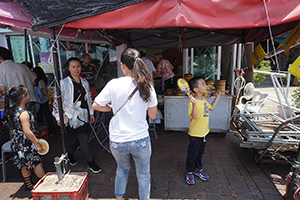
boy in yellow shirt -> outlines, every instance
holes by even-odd
[[[210,105],[203,96],[207,91],[207,87],[204,79],[200,77],[193,77],[189,82],[190,90],[195,94],[194,96],[190,95],[189,100],[188,111],[191,122],[189,128],[189,141],[188,152],[186,162],[186,180],[187,184],[191,185],[195,184],[194,175],[198,176],[201,180],[206,181],[209,179],[209,176],[204,173],[202,169],[202,157],[205,149],[206,141],[206,136],[209,132],[209,110],[213,111],[220,97],[221,93],[220,91],[216,91],[216,96],[214,101]]]

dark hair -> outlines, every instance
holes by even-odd
[[[131,76],[134,80],[135,84],[136,84],[140,94],[140,97],[144,100],[142,101],[148,102],[150,97],[150,93],[151,85],[153,85],[151,74],[142,60],[139,56],[139,52],[135,49],[131,48],[127,48],[122,52],[121,57],[121,62],[125,64],[128,69],[131,70]]]
[[[72,58],[69,58],[66,62],[64,66],[65,69],[66,67],[66,72],[64,76],[64,78],[68,76],[72,76],[71,75],[68,69],[71,61],[79,61],[77,62],[81,63],[79,58],[75,57],[70,57]]]
[[[159,52],[157,52],[152,55],[155,57],[157,57],[161,59],[163,58],[162,54]]]
[[[198,81],[201,79],[205,80],[204,79],[203,77],[196,76],[192,78],[191,78],[188,83],[189,83],[190,90],[194,93],[194,89],[198,86]]]
[[[82,56],[82,60],[83,59],[87,56],[90,56],[91,58],[90,54],[86,53],[85,52]]]
[[[26,65],[31,71],[33,68],[33,67],[32,63],[27,61],[22,61],[24,62],[20,63]]]
[[[13,107],[16,107],[20,105],[22,98],[22,97],[24,94],[26,98],[29,94],[28,94],[25,86],[21,84],[17,85],[15,85],[10,88],[8,92],[7,90],[5,93],[5,104],[4,115],[4,119],[7,119],[8,117],[8,112],[10,105],[9,106],[9,101],[11,101]],[[12,117],[11,115],[10,117]]]
[[[46,85],[48,85],[48,81],[46,76],[42,68],[40,67],[35,67],[34,69],[33,67],[33,72],[35,72],[37,76],[37,83],[41,80],[43,80]]]
[[[12,54],[10,50],[6,48],[2,47],[0,47],[0,58],[1,56],[3,60],[11,60],[12,58]]]
[[[145,49],[141,49],[139,52],[141,57],[145,57],[146,55],[146,50]]]

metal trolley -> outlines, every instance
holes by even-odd
[[[234,114],[231,122],[233,126],[236,130],[241,140],[240,146],[244,148],[253,148],[257,150],[257,154],[255,158],[256,162],[260,164],[264,158],[268,157],[272,159],[283,159],[292,164],[291,160],[294,159],[296,154],[298,150],[300,139],[300,127],[295,124],[300,122],[300,114],[294,117],[287,120],[281,118],[274,114]]]

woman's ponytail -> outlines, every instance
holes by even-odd
[[[149,71],[141,58],[137,57],[135,60],[132,71],[132,76],[134,79],[137,85],[141,98],[147,103],[150,97],[150,93],[151,85],[153,85],[153,84],[150,72]]]
[[[148,102],[150,97],[150,91],[151,87],[153,84],[152,78],[150,73],[143,61],[139,56],[139,52],[137,50],[130,48],[126,48],[121,55],[121,62],[125,64],[127,68],[131,70],[131,76],[134,80],[136,84],[140,94],[140,97],[146,102]]]

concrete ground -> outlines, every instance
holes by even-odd
[[[230,131],[223,137],[215,133],[209,134],[207,145],[203,160],[203,169],[210,177],[210,181],[204,182],[196,177],[196,184],[192,186],[186,184],[185,179],[185,163],[188,141],[187,132],[164,131],[163,124],[161,124],[156,127],[158,139],[155,139],[153,131],[150,131],[152,146],[151,171],[151,199],[208,199],[206,200],[221,199],[263,199],[270,200],[283,199],[286,185],[285,177],[290,170],[291,166],[280,162],[264,163],[257,165],[254,159],[256,152],[252,149],[247,149],[239,147],[240,141],[236,134]],[[116,164],[111,154],[106,151],[98,144],[95,138],[89,144],[92,154],[96,161],[102,167],[103,171],[99,174],[95,174],[88,170],[86,162],[80,150],[75,153],[78,163],[76,166],[70,166],[72,172],[88,172],[88,184],[90,196],[89,199],[114,199],[114,181]],[[0,182],[0,199],[4,200],[9,199],[20,199],[24,200],[32,198],[31,193],[24,189],[21,173],[13,166],[12,160],[7,163],[7,172],[8,180],[4,183]],[[58,134],[49,140],[51,151],[46,155],[42,157],[44,166],[46,172],[54,172],[55,168],[53,163],[54,157],[59,156],[62,152],[61,136]],[[128,199],[138,199],[138,190],[133,160],[132,163],[132,168],[128,178],[127,192],[125,198]],[[71,135],[66,134],[66,146],[69,147],[71,142]],[[260,91],[266,91],[271,93],[272,87],[260,87]],[[100,137],[104,137],[105,133],[102,130]],[[33,180],[37,181],[35,175]],[[270,106],[270,102],[265,106]],[[107,141],[104,145],[108,146]]]

